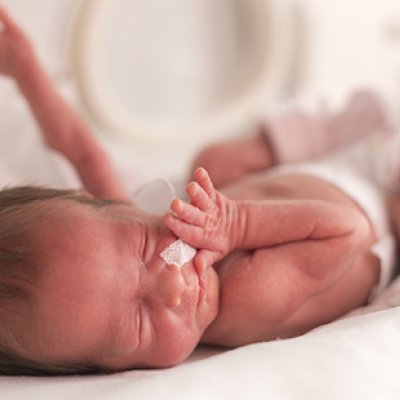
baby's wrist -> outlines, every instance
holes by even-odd
[[[230,215],[233,217],[229,218],[230,224],[228,231],[229,243],[229,251],[236,249],[242,248],[244,240],[244,234],[246,227],[246,216],[245,209],[242,202],[231,200],[231,208]]]

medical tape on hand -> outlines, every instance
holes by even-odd
[[[178,239],[166,248],[160,253],[160,257],[169,265],[175,265],[181,267],[187,262],[194,258],[197,253],[197,250],[188,244],[183,241]]]

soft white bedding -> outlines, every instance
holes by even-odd
[[[110,399],[216,399],[341,399],[400,399],[400,307],[400,280],[383,294],[372,307],[384,310],[342,320],[319,328],[299,338],[252,345],[229,351],[203,349],[196,351],[186,363],[170,369],[147,371],[134,371],[105,376],[57,377],[32,378],[28,377],[0,377],[0,400],[51,399],[103,400]],[[22,103],[2,98],[0,106],[0,184],[40,183],[61,186],[77,186],[77,179],[63,160],[43,149],[33,123],[28,117]]]
[[[39,399],[44,400],[63,399],[102,400],[111,399],[126,400],[134,398],[143,400],[152,399],[272,399],[276,400],[287,399],[307,400],[316,399],[372,399],[400,399],[400,309],[396,308],[337,322],[321,328],[299,338],[252,345],[230,351],[194,353],[201,359],[193,357],[185,364],[169,369],[157,371],[132,371],[107,376],[46,378],[6,377],[0,378],[1,400]]]

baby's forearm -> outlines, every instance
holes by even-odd
[[[237,201],[237,214],[236,229],[231,230],[236,232],[232,237],[232,248],[252,249],[277,245],[284,243],[310,239],[324,239],[352,234],[354,230],[362,228],[368,231],[368,222],[361,214],[349,207],[323,201],[311,200],[292,200],[280,201]]]
[[[166,213],[164,220],[167,226],[179,237],[193,246],[201,250],[196,258],[199,265],[211,265],[235,249],[260,249],[292,242],[315,241],[322,239],[351,238],[350,242],[365,236],[369,231],[369,223],[362,213],[353,207],[319,200],[282,200],[242,201],[232,200],[214,189],[211,179],[204,169],[200,168],[193,173],[195,180],[188,185],[187,192],[190,198],[190,203],[177,199],[171,203],[172,213]]]
[[[93,137],[88,127],[83,122],[80,117],[64,100],[56,90],[48,76],[33,55],[15,74],[16,81],[20,90],[25,97],[31,109],[47,143],[50,147],[64,155],[76,168],[83,184],[94,195],[110,198],[126,198],[126,194],[115,175],[109,159]]]

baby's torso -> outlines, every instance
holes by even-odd
[[[321,200],[349,206],[365,214],[356,202],[345,193],[334,185],[327,182],[317,177],[300,174],[282,175],[264,174],[249,177],[222,189],[221,192],[231,198],[239,200],[296,200],[300,199]],[[291,246],[280,246],[281,250],[276,247],[252,250],[235,250],[218,263],[215,267],[221,282],[221,305],[220,314],[217,318],[215,326],[229,325],[232,318],[240,319],[232,308],[237,306],[235,298],[247,288],[252,268],[258,268],[260,264],[270,264],[272,259],[275,264],[288,257],[286,253],[290,250]],[[375,235],[371,224],[371,229],[369,241],[371,245],[375,240]],[[252,265],[256,259],[259,265]]]

